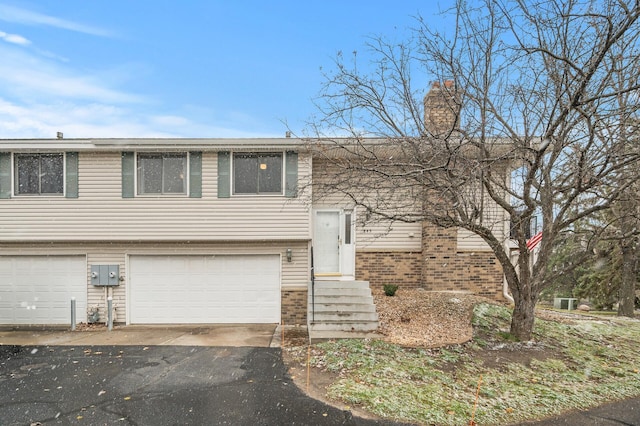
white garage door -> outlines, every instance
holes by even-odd
[[[86,322],[87,298],[87,273],[85,256],[0,256],[0,324],[70,324],[71,312],[70,306],[72,297],[76,297],[76,304],[77,322]]]
[[[130,310],[130,324],[228,323],[278,323],[280,319],[280,255],[228,255],[206,256],[137,256],[132,255],[129,260]]]

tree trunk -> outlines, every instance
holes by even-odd
[[[532,337],[535,315],[534,317],[535,300],[529,297],[519,297],[520,300],[516,299],[511,323],[510,332],[514,337],[520,341],[530,341]]]
[[[505,274],[514,300],[514,308],[511,320],[510,330],[510,334],[520,341],[527,341],[531,340],[533,330],[535,315],[535,307],[538,295],[533,291],[534,285],[534,280],[530,266],[531,254],[526,247],[520,247],[519,260],[518,264],[519,274],[515,274],[515,269],[507,268],[512,274]]]
[[[636,259],[632,244],[627,238],[620,241],[622,256],[622,261],[621,282],[619,292],[618,316],[634,317],[635,309],[635,302],[636,266]]]

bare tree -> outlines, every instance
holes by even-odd
[[[640,234],[640,188],[636,180],[635,171],[636,164],[630,164],[620,171],[622,180],[629,177],[633,179],[613,205],[611,214],[616,218],[615,236],[622,259],[620,286],[618,296],[618,316],[634,317],[635,311],[635,293],[638,274],[637,248],[638,238]],[[640,64],[638,60],[625,60],[622,52],[617,52],[614,48],[610,55],[613,70],[614,86],[617,90],[617,103],[618,109],[621,114],[619,118],[620,125],[618,134],[612,135],[605,135],[618,141],[618,156],[624,158],[628,155],[638,151],[640,143],[638,132],[640,128],[638,120],[634,110],[639,101],[637,93],[624,90],[627,86],[627,82],[640,74]],[[628,37],[622,37],[623,42]]]
[[[610,238],[614,240],[621,256],[621,269],[616,272],[620,275],[618,294],[618,316],[635,317],[636,284],[638,279],[638,238],[640,234],[640,193],[637,181],[628,185],[626,189],[620,193],[619,197],[612,206],[610,214],[613,218],[612,230]],[[621,134],[618,135],[623,156],[638,149],[637,124],[633,119],[632,125],[622,129]],[[627,169],[622,169],[621,173],[627,176],[632,176],[638,172]],[[635,163],[626,167],[636,167]],[[632,101],[637,103],[637,98]]]
[[[638,215],[638,204],[637,195],[631,194],[629,190],[624,196],[622,201],[618,203],[618,210],[620,214],[619,221],[620,225],[619,229],[620,233],[617,240],[622,258],[622,262],[620,286],[618,297],[619,304],[618,311],[619,316],[635,317],[636,284],[638,279],[638,250],[637,246],[638,242],[638,226],[639,222]]]
[[[523,341],[532,338],[535,306],[541,292],[561,271],[547,266],[555,239],[577,221],[611,207],[635,180],[638,148],[620,150],[622,128],[630,122],[624,118],[636,117],[639,102],[618,102],[621,96],[638,99],[639,75],[627,71],[637,69],[640,5],[636,2],[615,1],[518,1],[486,0],[477,2],[459,1],[444,17],[456,21],[450,32],[435,31],[423,17],[418,19],[409,39],[399,44],[381,37],[371,39],[367,45],[367,66],[361,72],[355,52],[352,62],[339,55],[318,99],[319,115],[312,123],[310,144],[317,158],[324,158],[326,175],[317,179],[318,193],[340,193],[368,212],[367,216],[393,221],[416,222],[425,221],[446,228],[464,228],[478,235],[489,245],[502,268],[515,303],[510,332]],[[541,215],[544,236],[534,264],[526,245],[532,216]],[[422,101],[426,79],[439,82],[425,100],[432,107],[425,111]],[[509,245],[514,243],[520,260],[512,264]],[[515,223],[511,243],[504,223]],[[414,86],[416,75],[421,85]]]

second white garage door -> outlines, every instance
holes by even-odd
[[[130,323],[135,324],[225,323],[280,323],[280,255],[158,256],[130,255],[129,260],[129,277]]]

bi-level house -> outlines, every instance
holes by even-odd
[[[71,297],[76,298],[77,322],[106,321],[107,299],[112,297],[116,322],[131,324],[230,323],[268,323],[305,324],[309,318],[311,263],[318,284],[327,281],[343,283],[334,291],[370,300],[367,287],[390,283],[433,290],[467,290],[500,299],[503,281],[501,268],[483,242],[467,233],[420,224],[397,224],[381,233],[382,225],[359,225],[357,219],[362,212],[345,202],[312,197],[313,186],[299,184],[313,181],[314,171],[324,166],[299,139],[286,137],[277,139],[94,139],[0,140],[0,324],[69,324]],[[364,285],[367,291],[350,292],[350,288]],[[375,312],[370,319],[369,329],[375,328]],[[343,303],[334,310],[347,309]]]

